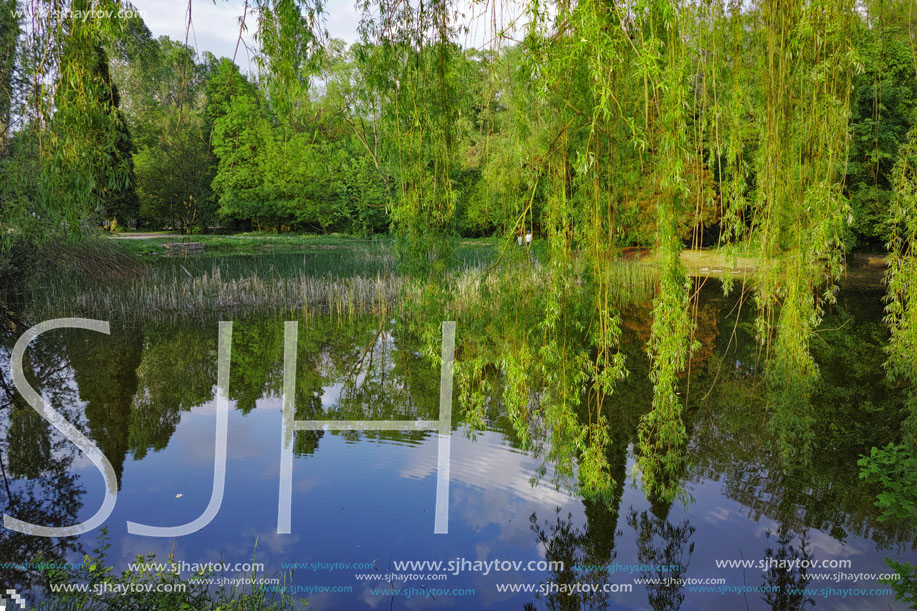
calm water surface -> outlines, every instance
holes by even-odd
[[[649,307],[631,308],[624,319],[624,348],[630,375],[605,407],[611,429],[607,453],[616,483],[610,503],[584,500],[564,485],[553,485],[551,465],[535,484],[543,458],[522,449],[498,399],[488,402],[486,429],[473,434],[458,418],[452,433],[449,534],[434,534],[438,439],[436,432],[298,432],[295,439],[291,534],[277,534],[284,320],[300,319],[296,400],[296,419],[437,419],[440,371],[419,355],[420,343],[393,320],[283,315],[234,314],[226,491],[218,516],[201,531],[175,540],[128,535],[125,521],[170,527],[196,519],[207,505],[213,481],[217,318],[113,322],[111,336],[63,329],[42,335],[28,352],[27,374],[33,386],[98,444],[114,466],[120,486],[116,508],[106,523],[111,543],[107,560],[120,571],[140,553],[190,562],[264,562],[264,577],[282,577],[317,609],[770,609],[766,593],[720,593],[720,588],[800,585],[799,568],[786,571],[718,567],[721,561],[850,561],[845,568],[810,569],[810,597],[818,609],[903,609],[890,595],[862,595],[882,586],[874,579],[835,575],[888,572],[884,557],[915,562],[914,529],[905,524],[879,521],[872,490],[858,479],[857,456],[894,439],[902,416],[902,397],[884,381],[880,289],[846,287],[828,314],[813,348],[823,376],[816,393],[816,445],[811,466],[783,471],[767,429],[750,305],[741,307],[711,282],[700,291],[697,334],[702,346],[680,391],[688,402],[689,460],[684,497],[669,505],[652,505],[643,495],[633,469],[637,423],[652,399],[643,349],[649,333]],[[65,526],[97,512],[105,483],[91,462],[10,392],[9,352],[18,335],[36,322],[9,311],[2,338],[5,404],[0,420],[4,436],[4,512],[40,524]],[[28,537],[2,529],[0,562],[59,556],[76,562],[97,545],[98,531],[65,541]],[[564,561],[564,571],[453,570],[440,580],[428,569],[399,571],[423,574],[408,582],[391,580],[399,561],[539,561]],[[539,588],[609,585],[607,594],[501,592],[505,584]],[[651,565],[679,565],[679,578],[723,580],[718,584],[640,584],[634,580],[672,577]],[[29,580],[20,570],[0,569],[3,585],[22,587]],[[325,568],[334,563],[360,563],[365,569]],[[348,591],[303,593],[313,587]],[[809,603],[774,608],[813,608]],[[288,563],[300,563],[290,578]]]

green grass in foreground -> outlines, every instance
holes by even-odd
[[[67,585],[85,586],[86,592],[75,591],[51,594],[36,606],[37,611],[272,611],[293,611],[309,608],[307,600],[284,594],[285,586],[290,585],[292,574],[279,577],[280,587],[262,585],[265,576],[257,571],[247,575],[251,585],[227,586],[206,585],[208,578],[218,578],[222,575],[202,571],[184,578],[169,570],[153,570],[142,572],[125,571],[119,574],[106,564],[110,545],[107,530],[103,529],[98,540],[98,547],[90,554],[84,556],[82,568],[74,570],[63,569],[48,571],[49,585],[54,584],[58,590]],[[156,564],[156,557],[152,554],[136,558],[137,564]],[[257,541],[251,563],[256,561]],[[168,564],[175,560],[171,555]]]
[[[163,235],[141,239],[125,239],[132,234],[125,231],[114,236],[126,251],[132,254],[144,256],[163,255],[165,251],[163,244],[173,243],[196,242],[204,244],[205,253],[223,256],[237,254],[279,254],[300,252],[306,250],[325,248],[360,247],[391,243],[391,239],[386,236],[371,238],[360,238],[339,234],[318,235],[300,234],[243,233],[230,235],[187,235],[178,237]]]

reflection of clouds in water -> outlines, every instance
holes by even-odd
[[[257,540],[259,550],[266,548],[266,550],[278,555],[289,556],[294,552],[301,541],[301,536],[295,533],[287,534],[279,534],[274,530],[268,530],[260,533],[255,533],[250,536],[252,541]],[[247,550],[249,555],[255,550],[253,545],[251,550]]]
[[[723,495],[723,487],[720,482],[713,480],[704,480],[699,482],[690,482],[686,484],[686,488],[691,497],[690,509],[685,515],[690,514],[693,522],[697,522],[697,516],[701,516],[701,520],[718,528],[726,528],[730,523],[741,526],[742,532],[762,540],[768,530],[775,531],[777,526],[775,521],[767,517],[761,516],[754,518],[751,514],[749,509],[740,503]]]
[[[316,479],[299,478],[293,482],[293,490],[298,493],[305,493],[314,488],[322,483],[320,480]]]
[[[507,447],[501,434],[490,431],[479,433],[476,440],[468,439],[460,430],[453,433],[451,447],[450,480],[450,522],[458,521],[476,533],[494,535],[474,546],[474,560],[510,559],[503,550],[525,550],[522,556],[516,551],[512,558],[531,560],[545,558],[544,545],[537,541],[530,528],[529,517],[534,510],[540,516],[553,516],[558,505],[565,512],[572,512],[578,524],[585,519],[582,504],[574,497],[550,484],[553,473],[549,470],[539,485],[531,486],[530,479],[540,465],[540,461],[526,454]],[[467,581],[450,583],[448,587],[473,587],[476,591],[472,606],[493,606],[499,608],[502,602],[515,598],[515,594],[496,592],[494,575],[462,574]],[[435,478],[437,461],[437,439],[431,436],[413,454],[411,461],[401,469],[400,476],[411,479]],[[497,581],[522,582],[537,582],[547,578],[547,574],[496,574]],[[435,606],[430,598],[407,601],[410,608]],[[368,589],[362,598],[369,606],[376,606],[368,595]],[[444,604],[456,604],[462,609],[461,601],[446,598]]]
[[[865,555],[868,550],[859,548],[853,544],[848,544],[840,542],[829,534],[824,532],[811,529],[807,531],[810,551],[815,559],[823,560],[844,558]],[[844,572],[852,572],[849,568]],[[857,568],[855,562],[853,568]]]
[[[180,422],[171,438],[167,447],[171,446],[182,453],[182,462],[189,467],[213,470],[214,461],[214,448],[216,417],[215,401],[211,401],[194,408],[192,411],[182,413]],[[265,426],[252,426],[251,416],[246,416],[235,409],[235,402],[231,402],[228,421],[228,434],[227,461],[231,462],[248,458],[262,458],[269,449],[276,449],[279,458],[280,421],[273,427],[267,426],[276,434],[273,438],[265,440]],[[280,468],[274,464],[274,476]]]
[[[259,412],[268,411],[276,411],[280,412],[282,409],[282,398],[279,396],[266,396],[256,400],[256,407]]]
[[[740,549],[760,549],[762,554],[766,544],[768,531],[772,533],[772,540],[779,528],[779,523],[769,517],[757,515],[754,511],[732,499],[723,497],[720,482],[707,480],[689,485],[694,501],[689,512],[691,516],[703,516],[703,521],[717,528],[729,529],[735,535],[721,540],[712,540],[697,548],[697,553],[692,563],[700,570],[718,574],[723,571],[715,569],[715,561],[719,559],[738,559]],[[810,528],[807,532],[810,553],[814,559],[823,560],[859,557],[863,560],[859,564],[855,558],[853,569],[846,569],[846,572],[856,572],[857,567],[875,566],[877,562],[881,562],[881,555],[869,552],[869,541],[855,540],[845,543],[839,541],[828,533]],[[799,539],[796,535],[792,544],[798,547]],[[836,569],[826,569],[828,573]],[[849,608],[841,605],[840,609]]]
[[[201,543],[208,535],[206,526],[204,531],[185,537],[178,538],[175,550],[176,561],[183,561],[191,563],[223,562],[231,564],[255,561],[267,563],[265,577],[270,577],[280,570],[278,566],[272,567],[269,559],[278,556],[290,556],[303,543],[299,534],[278,535],[274,530],[236,532],[233,538],[223,537],[219,546],[207,546],[205,552],[201,552]],[[172,539],[150,543],[150,538],[128,538],[128,542],[133,539],[135,548],[155,552],[158,562],[165,562],[172,550]],[[226,576],[238,576],[229,571]],[[134,562],[135,553],[128,561]],[[197,551],[185,553],[185,549]],[[181,544],[188,539],[185,545]]]
[[[81,452],[75,452],[74,457],[70,465],[71,468],[78,471],[83,470],[90,470],[97,471],[97,468],[85,453]]]
[[[416,590],[424,590],[417,582],[388,582],[380,580],[368,583],[360,582],[353,588],[361,601],[370,608],[377,608],[388,609],[392,607],[402,609],[457,608],[480,608],[480,589],[474,596],[466,597],[434,596],[426,597],[422,594],[411,596],[396,596],[394,606],[392,602],[392,596],[380,596],[371,594],[371,589],[390,589],[395,590],[406,588],[410,592],[412,587]],[[308,600],[318,609],[331,609],[340,606],[340,598],[334,598],[334,594],[311,595]],[[423,585],[431,589],[450,589],[454,587],[473,587],[475,586],[457,585],[448,582],[434,581]],[[460,604],[462,600],[467,601],[465,605]]]
[[[493,546],[492,542],[488,542],[484,543],[479,543],[474,546],[475,556],[474,555],[475,560],[482,561],[486,561],[490,556],[493,550]]]
[[[321,405],[323,409],[329,410],[337,405],[339,400],[340,395],[344,387],[344,383],[335,383],[323,388],[321,399]]]
[[[488,431],[478,433],[477,440],[471,441],[460,430],[453,432],[451,445],[450,480],[456,482],[486,493],[500,492],[504,495],[509,492],[523,504],[533,503],[553,506],[563,506],[576,500],[573,496],[549,484],[554,474],[550,468],[538,486],[531,486],[530,478],[536,474],[540,462],[526,454],[506,447],[503,435]],[[401,478],[422,479],[436,475],[438,440],[431,436],[418,451],[409,464],[400,471]],[[490,507],[491,511],[499,507]]]
[[[510,449],[503,445],[503,436],[493,432],[481,432],[474,442],[457,430],[452,436],[450,470],[450,520],[459,520],[472,531],[480,533],[492,525],[500,530],[494,541],[525,546],[532,545],[533,538],[529,527],[528,518],[534,508],[541,507],[552,512],[556,506],[566,507],[575,504],[574,514],[582,509],[575,498],[547,483],[553,474],[549,471],[542,483],[533,487],[530,482],[531,475],[535,473],[540,463],[526,454]],[[410,479],[436,478],[438,440],[431,436],[415,451],[411,461],[401,469],[400,476]]]

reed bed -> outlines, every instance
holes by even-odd
[[[305,274],[267,276],[256,273],[240,278],[226,278],[217,266],[213,271],[194,276],[177,277],[171,270],[163,270],[127,283],[95,286],[73,291],[71,287],[50,287],[42,292],[43,297],[32,302],[46,314],[65,315],[101,315],[118,318],[154,318],[161,315],[190,314],[194,315],[239,310],[325,310],[339,314],[355,314],[388,310],[402,293],[405,285],[401,278],[390,274],[341,277],[331,275],[317,276]]]
[[[424,292],[422,283],[396,274],[387,261],[380,267],[366,265],[372,272],[355,275],[351,261],[322,273],[314,265],[297,267],[295,259],[285,257],[238,261],[239,257],[231,257],[202,265],[203,261],[172,261],[148,268],[144,273],[122,281],[89,283],[68,274],[46,279],[32,290],[29,301],[33,315],[47,318],[59,316],[94,316],[110,319],[158,318],[180,316],[209,317],[218,313],[237,311],[302,311],[347,316],[371,313],[393,312],[399,304],[415,300]],[[445,281],[450,304],[449,310],[458,316],[479,314],[495,307],[494,296],[506,287],[523,283],[537,293],[545,286],[547,275],[539,263],[493,269],[480,260],[451,271]],[[619,307],[644,302],[652,296],[657,274],[649,267],[626,262],[610,262]]]

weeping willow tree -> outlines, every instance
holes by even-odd
[[[17,43],[20,33],[19,21],[16,17],[16,2],[12,0],[4,0],[0,5],[0,158],[6,155],[11,123],[11,112],[13,104],[13,96],[14,73],[16,66],[16,59]]]
[[[443,276],[450,256],[457,194],[452,186],[455,151],[456,63],[453,56],[462,52],[454,42],[454,8],[448,0],[414,3],[408,0],[383,0],[362,3],[363,15],[361,23],[363,43],[359,51],[366,84],[381,101],[382,117],[390,137],[385,144],[387,156],[393,159],[399,186],[398,195],[390,210],[400,260],[406,272],[429,278]]]
[[[895,192],[890,217],[889,261],[886,273],[887,293],[886,320],[891,332],[891,340],[889,344],[887,365],[890,376],[903,380],[913,388],[917,382],[917,301],[917,219],[917,129],[912,129],[907,142],[900,152],[900,157],[893,174]],[[917,391],[908,393],[908,414],[904,427],[904,442],[917,455]]]
[[[833,301],[836,283],[843,269],[844,236],[850,210],[842,189],[847,153],[850,82],[854,63],[851,35],[854,2],[839,0],[816,2],[767,0],[760,7],[763,61],[760,66],[760,78],[765,83],[759,148],[755,162],[757,188],[752,207],[751,239],[757,246],[759,271],[756,278],[757,334],[767,349],[767,381],[772,395],[770,429],[778,440],[781,457],[788,461],[805,461],[811,451],[814,416],[809,396],[818,371],[808,346],[823,315],[822,304]]]
[[[654,387],[651,411],[642,419],[639,430],[639,465],[642,470],[644,489],[651,498],[669,499],[675,495],[684,464],[685,429],[682,416],[683,404],[677,393],[677,376],[687,365],[690,331],[688,295],[690,286],[679,258],[682,244],[678,231],[678,214],[692,194],[685,173],[688,157],[689,138],[686,113],[689,103],[687,68],[691,52],[687,49],[683,24],[688,10],[676,2],[651,2],[645,7],[646,23],[641,29],[640,52],[643,79],[646,84],[644,100],[644,131],[648,145],[655,154],[653,178],[657,183],[657,241],[662,263],[659,291],[654,301],[652,330],[648,348],[651,361],[650,377]],[[656,124],[651,126],[651,113]]]
[[[323,49],[323,32],[321,26],[323,3],[319,0],[266,0],[254,6],[257,22],[256,38],[260,46],[260,51],[255,59],[263,80],[266,84],[266,95],[272,103],[276,115],[287,132],[304,127],[304,116],[311,78],[318,73]]]
[[[572,478],[578,471],[578,489],[588,496],[602,496],[614,487],[605,453],[610,427],[604,412],[606,400],[627,372],[620,348],[620,316],[612,262],[619,254],[624,218],[637,201],[651,201],[662,263],[649,346],[655,390],[653,408],[640,427],[639,458],[645,488],[652,496],[671,498],[677,488],[686,436],[676,381],[686,365],[691,332],[687,278],[679,260],[682,240],[691,227],[697,201],[689,196],[705,191],[687,169],[694,163],[689,122],[691,56],[682,26],[686,9],[677,3],[658,1],[619,5],[586,0],[576,3],[529,3],[523,74],[530,75],[530,106],[520,135],[528,140],[531,173],[528,197],[519,200],[510,234],[535,224],[547,242],[538,294],[518,301],[532,303],[541,313],[538,320],[518,319],[511,330],[523,340],[503,342],[498,360],[506,373],[504,404],[523,440],[533,429],[550,439],[547,457],[559,478]],[[532,400],[532,387],[538,384],[537,401]]]
[[[814,416],[808,397],[818,373],[809,347],[840,274],[849,208],[843,194],[856,11],[852,0],[762,0],[758,2],[667,0],[526,0],[524,40],[513,50],[491,48],[489,114],[502,105],[513,108],[500,144],[512,152],[491,150],[490,182],[509,177],[515,192],[504,189],[502,223],[510,240],[531,229],[545,249],[536,257],[528,247],[503,255],[509,272],[492,298],[507,307],[487,349],[460,338],[461,399],[469,422],[482,425],[491,368],[501,371],[504,405],[522,442],[539,432],[550,438],[547,455],[561,478],[575,478],[584,494],[601,495],[614,487],[605,455],[609,437],[605,403],[627,371],[619,345],[622,313],[612,264],[635,225],[653,235],[659,265],[647,352],[651,361],[652,407],[640,423],[635,451],[644,489],[653,498],[670,501],[677,493],[685,461],[687,388],[693,338],[691,284],[679,257],[687,242],[698,246],[704,225],[721,224],[720,247],[726,254],[753,253],[759,263],[754,280],[758,336],[765,354],[771,425],[784,461],[804,459],[811,450]],[[461,193],[457,185],[460,70],[469,63],[458,43],[457,4],[448,0],[368,0],[362,3],[361,42],[354,50],[361,88],[378,103],[364,106],[351,121],[379,124],[380,146],[369,151],[374,165],[397,188],[389,209],[403,268],[426,281],[422,306],[441,315],[449,299],[433,279],[445,276]],[[44,163],[43,202],[74,223],[130,181],[130,168],[117,157],[124,138],[98,49],[119,23],[67,19],[65,10],[42,13],[29,30],[35,59],[51,48],[51,72],[35,71],[35,115]],[[308,98],[323,54],[322,4],[313,0],[257,0],[245,5],[256,15],[265,131],[281,153],[319,129]],[[894,370],[912,348],[910,322],[912,165],[899,170],[889,287]],[[510,101],[496,99],[496,68],[508,72],[500,77]],[[430,354],[436,354],[438,323],[426,329]],[[75,0],[61,8],[120,7]],[[493,129],[493,118],[485,113],[481,130]]]
[[[55,238],[81,236],[81,222],[102,218],[118,209],[135,205],[131,139],[119,107],[119,96],[110,79],[103,44],[118,32],[122,24],[116,16],[121,6],[119,2],[90,2],[86,0],[49,3],[33,2],[5,8],[23,10],[29,18],[22,27],[23,35],[16,63],[26,82],[20,84],[20,93],[9,96],[16,104],[15,113],[20,121],[15,153],[5,167],[8,180],[3,193],[4,246],[8,248],[15,243],[42,243]]]
[[[850,211],[842,192],[848,128],[850,79],[856,62],[852,52],[853,3],[838,0],[818,2],[696,3],[659,0],[607,4],[584,0],[577,3],[529,3],[528,68],[535,94],[530,118],[532,161],[539,169],[529,202],[520,202],[519,226],[532,211],[536,196],[542,198],[540,224],[547,242],[547,275],[537,358],[546,387],[538,413],[557,447],[579,450],[581,482],[586,490],[600,490],[609,483],[601,457],[608,424],[601,411],[602,399],[626,370],[617,349],[619,317],[607,300],[609,260],[616,254],[622,212],[635,198],[652,201],[660,270],[648,350],[654,389],[652,407],[640,423],[637,450],[644,488],[653,497],[670,500],[678,490],[686,439],[679,382],[687,367],[692,344],[690,285],[680,261],[680,251],[713,207],[722,221],[721,245],[727,254],[752,249],[760,262],[754,279],[758,336],[765,350],[771,403],[770,426],[786,462],[806,457],[811,449],[812,412],[807,396],[818,373],[808,347],[843,267],[843,238]],[[565,471],[570,455],[553,455]],[[589,330],[586,342],[572,341],[585,328]],[[511,413],[527,413],[520,406],[507,406]],[[585,410],[584,426],[575,416]]]

